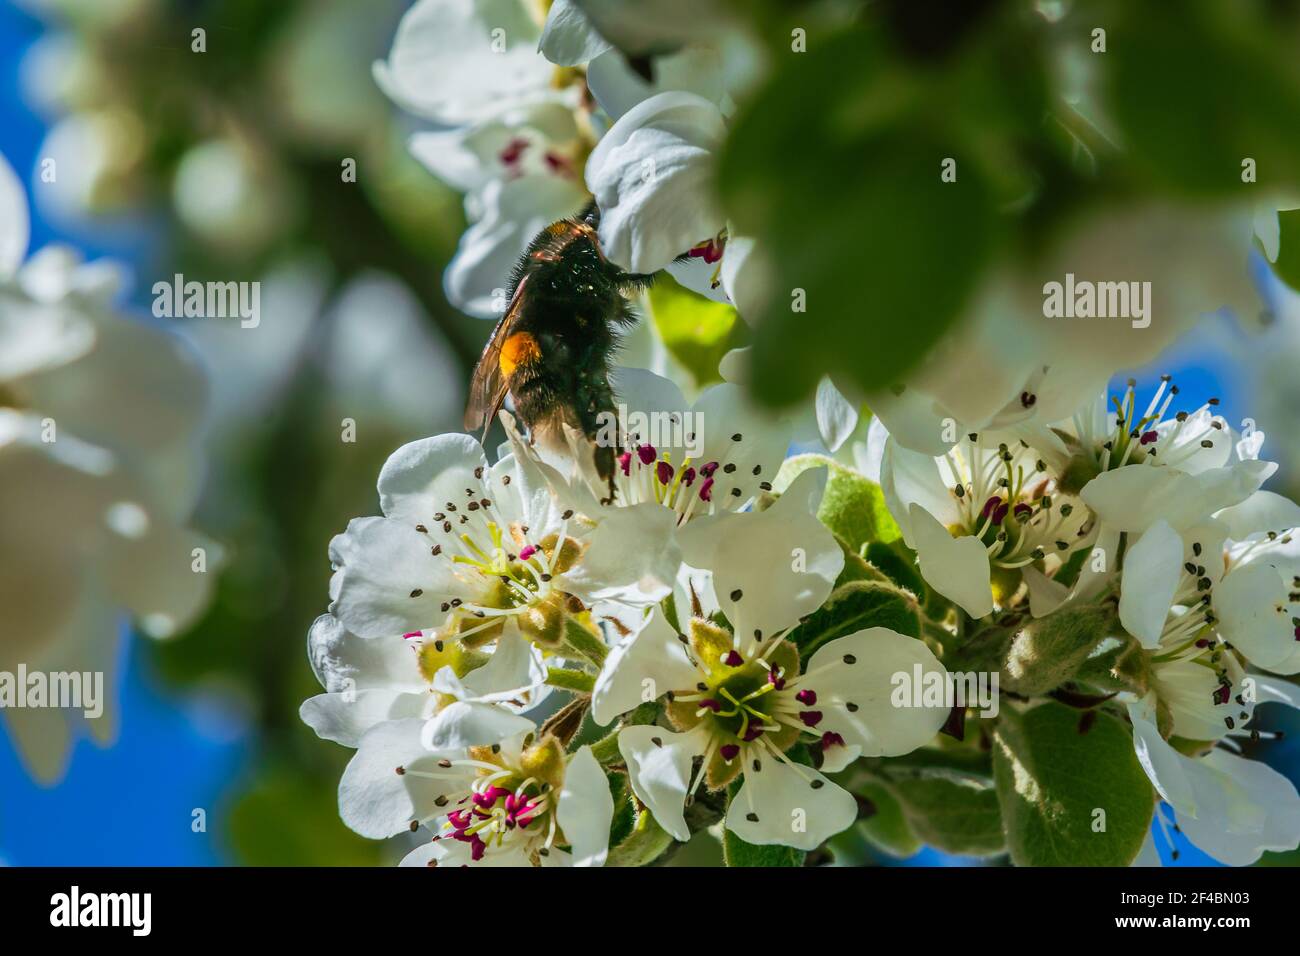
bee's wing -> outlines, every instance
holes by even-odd
[[[466,430],[472,432],[482,428],[486,433],[504,401],[510,385],[501,373],[500,358],[502,347],[519,315],[524,292],[528,280],[526,275],[519,284],[505,313],[498,322],[483,351],[473,373],[463,425]]]

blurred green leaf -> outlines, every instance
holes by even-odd
[[[1051,701],[1020,714],[1004,706],[994,739],[994,775],[1010,852],[1016,865],[1057,866],[1128,866],[1138,854],[1151,824],[1155,803],[1154,791],[1137,760],[1130,731],[1119,719],[1101,711],[1087,733],[1080,733],[1079,711]]]
[[[1241,190],[1285,189],[1296,184],[1300,171],[1300,61],[1295,52],[1295,14],[1287,25],[1277,5],[1224,0],[1187,0],[1181,3],[1147,5],[1111,0],[1093,18],[1107,29],[1107,52],[1094,54],[1105,74],[1109,109],[1121,129],[1130,160],[1154,185],[1188,193],[1249,196]],[[1247,158],[1255,159],[1259,186],[1242,183],[1242,162]]]
[[[812,45],[807,53],[783,58],[770,80],[735,121],[721,161],[719,188],[736,234],[755,237],[769,267],[761,313],[748,320],[757,331],[753,356],[754,380],[759,396],[775,404],[790,403],[809,393],[820,376],[828,373],[871,390],[896,382],[939,339],[965,303],[995,247],[997,227],[993,193],[962,141],[936,124],[902,116],[913,103],[912,91],[892,85],[875,62],[880,44],[864,29],[856,28]],[[948,158],[956,161],[957,181],[941,182],[941,164]]]
[[[871,844],[892,857],[903,859],[913,856],[923,847],[922,842],[911,829],[898,799],[882,781],[866,781],[855,787],[855,791],[870,802],[874,808],[874,812],[859,823],[858,828]]]
[[[984,857],[1004,852],[1006,847],[997,792],[991,780],[974,776],[939,770],[924,770],[913,776],[890,780],[889,788],[898,801],[913,833],[927,844],[948,853]]]
[[[690,372],[698,388],[722,380],[717,368],[725,352],[744,344],[746,329],[733,306],[708,299],[682,286],[666,273],[658,275],[648,294],[652,321],[663,343],[673,357]]]
[[[383,843],[362,838],[348,829],[339,818],[335,786],[325,785],[291,766],[266,767],[257,774],[254,786],[241,796],[230,812],[228,823],[230,841],[241,864],[256,866],[378,866],[387,862]]]
[[[1280,230],[1280,242],[1278,259],[1272,265],[1274,273],[1293,290],[1300,291],[1300,209],[1281,210],[1278,214]]]

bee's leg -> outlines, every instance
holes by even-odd
[[[608,497],[601,499],[600,504],[609,505],[615,501],[617,495],[614,478],[614,451],[612,447],[596,443],[593,454],[598,475],[607,481],[609,492]]]

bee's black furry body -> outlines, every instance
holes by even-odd
[[[620,331],[637,320],[625,294],[650,285],[653,276],[626,273],[604,257],[595,234],[595,211],[579,219],[561,220],[539,233],[522,256],[512,276],[509,305],[475,371],[466,427],[490,424],[495,407],[482,416],[492,402],[498,407],[508,390],[518,416],[529,429],[531,439],[563,448],[565,424],[594,439],[603,413],[616,414],[615,399],[609,379],[611,361],[618,348]],[[596,447],[597,470],[607,479],[613,475],[613,447]]]

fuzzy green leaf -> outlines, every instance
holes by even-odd
[[[1112,615],[1098,607],[1066,607],[1044,618],[1033,620],[1015,635],[1008,647],[1002,673],[1003,687],[1026,696],[1032,696],[1049,692],[1077,675],[1097,647],[1112,631]]]
[[[994,776],[1010,853],[1016,865],[1057,866],[1128,866],[1138,854],[1150,826],[1154,809],[1154,792],[1135,755],[1131,733],[1124,723],[1107,713],[1098,713],[1091,726],[1081,725],[1079,711],[1051,701],[1019,714],[1004,707],[994,739]]]
[[[901,531],[889,512],[878,484],[822,455],[806,454],[793,457],[784,461],[773,485],[778,492],[784,491],[797,476],[808,469],[826,467],[828,471],[827,485],[816,516],[852,549],[859,552],[866,543],[876,541],[888,542],[901,538]]]
[[[917,604],[913,598],[889,584],[871,581],[853,581],[836,589],[824,605],[789,633],[788,637],[800,650],[801,655],[805,657],[827,642],[871,627],[881,626],[912,637],[919,637],[920,627]]]
[[[766,85],[752,97],[733,123],[717,177],[725,210],[739,234],[754,237],[764,254],[765,294],[747,320],[756,331],[753,355],[754,384],[760,399],[786,405],[808,394],[824,373],[871,390],[896,381],[936,343],[959,313],[997,247],[1000,228],[993,191],[964,137],[946,122],[962,112],[949,101],[935,117],[906,116],[912,92],[901,79],[888,74],[888,39],[864,24],[821,38],[804,53],[780,58]],[[951,157],[961,171],[955,182],[942,182],[940,162]],[[802,144],[796,157],[789,146]]]
[[[873,541],[868,543],[863,551],[863,557],[896,584],[914,593],[923,604],[927,601],[928,589],[916,566],[915,553],[905,545],[901,538],[891,542]]]

